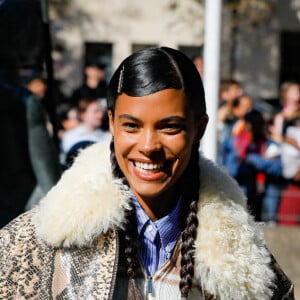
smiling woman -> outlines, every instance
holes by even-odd
[[[36,209],[16,219],[1,231],[0,258],[0,298],[64,298],[127,299],[222,299],[293,299],[293,285],[281,270],[266,246],[260,229],[246,209],[246,201],[236,182],[211,162],[199,154],[199,144],[204,133],[208,119],[202,82],[194,63],[180,52],[170,48],[163,47],[140,50],[124,60],[114,74],[108,88],[109,125],[113,138],[110,145],[98,143],[82,151],[71,167]],[[25,253],[23,259],[13,259]]]
[[[195,122],[192,114],[185,109],[185,99],[182,90],[176,89],[165,89],[153,94],[137,97],[132,97],[122,93],[118,98],[114,114],[110,111],[110,128],[114,138],[115,152],[117,161],[135,196],[143,208],[152,219],[157,220],[158,216],[162,217],[162,212],[168,212],[176,204],[179,186],[174,184],[182,175],[189,161],[193,144],[198,146],[200,137],[199,133],[206,121]],[[204,114],[203,118],[207,119]]]

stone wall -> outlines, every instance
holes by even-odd
[[[56,77],[63,80],[63,91],[67,94],[82,81],[82,69],[84,53],[84,42],[102,42],[111,43],[113,51],[112,56],[113,69],[127,56],[131,53],[133,44],[151,44],[159,46],[161,45],[173,47],[184,46],[201,46],[203,43],[203,26],[204,12],[203,7],[199,2],[192,0],[179,1],[161,0],[144,1],[136,0],[127,1],[111,0],[74,0],[69,2],[68,6],[63,17],[58,16],[57,9],[52,8],[51,12],[52,20],[52,28],[54,43],[61,44],[64,51],[57,54],[57,58],[62,62],[57,64],[56,73]]]

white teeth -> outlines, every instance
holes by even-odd
[[[135,162],[136,169],[137,168],[143,170],[158,170],[162,168],[164,166],[161,164],[151,164],[147,163]]]

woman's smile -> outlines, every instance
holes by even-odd
[[[142,180],[149,181],[156,181],[163,180],[167,175],[167,166],[170,166],[170,164],[164,163],[149,163],[138,161],[132,161],[133,169],[135,176]]]

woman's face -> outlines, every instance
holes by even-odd
[[[300,90],[298,85],[294,84],[295,85],[291,85],[286,91],[286,95],[285,93],[286,99],[286,104],[291,105],[299,105],[300,103]]]
[[[81,113],[81,118],[83,122],[89,129],[94,130],[100,127],[102,122],[103,116],[103,111],[97,101],[95,101],[88,105],[88,106],[85,112]]]
[[[132,97],[122,93],[117,100],[114,114],[114,118],[110,112],[109,116],[111,133],[114,137],[115,152],[118,163],[127,180],[131,188],[140,202],[152,200],[158,198],[171,189],[183,173],[188,164],[190,157],[193,143],[198,142],[203,131],[203,123],[205,128],[206,122],[195,122],[194,118],[192,113],[187,111],[187,107],[183,92],[175,89],[166,89],[149,95],[140,97]]]

